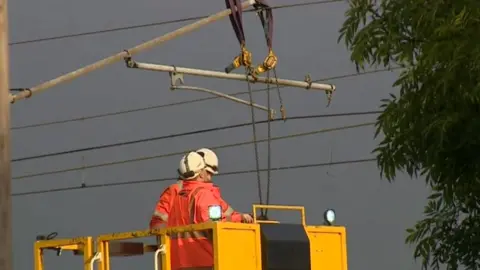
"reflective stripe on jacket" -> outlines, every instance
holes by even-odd
[[[242,214],[238,212],[237,212],[221,197],[220,188],[217,186],[213,185],[214,190],[214,195],[217,196],[218,200],[221,202],[220,205],[222,209],[227,221],[236,222],[241,222],[242,220]]]
[[[179,180],[174,184],[170,185],[161,195],[157,203],[153,214],[150,221],[149,227],[152,229],[157,226],[164,224],[168,221],[170,210],[173,200],[178,193],[182,190],[183,186],[183,180]],[[241,222],[242,218],[241,214],[237,212],[227,203],[221,198],[220,189],[218,186],[213,185],[213,189],[216,195],[221,202],[220,205],[228,221],[237,222]]]
[[[178,193],[182,189],[183,181],[179,179],[176,183],[171,185],[164,190],[159,199],[155,207],[155,209],[150,221],[149,227],[152,229],[155,227],[165,223],[168,221],[168,217],[173,200]]]
[[[185,181],[181,192],[174,198],[167,225],[169,227],[182,226],[201,223],[209,220],[208,209],[210,205],[220,205],[222,201],[216,188],[212,183],[205,183],[194,181]],[[205,231],[195,231],[197,232],[179,233],[171,235],[171,260],[172,270],[178,270],[182,268],[201,267],[213,267],[213,249],[211,241],[211,232]],[[222,221],[227,221],[225,215],[222,215]]]

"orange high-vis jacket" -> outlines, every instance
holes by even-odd
[[[151,229],[162,224],[166,224],[169,216],[170,210],[173,200],[178,193],[183,187],[183,181],[178,179],[177,183],[171,185],[164,190],[159,199],[157,203],[149,224],[150,229]],[[220,205],[225,215],[229,221],[237,222],[241,221],[242,218],[240,213],[235,211],[230,205],[221,198],[220,193],[220,187],[213,185],[215,195],[220,199],[221,203]]]
[[[209,221],[208,207],[214,205],[220,205],[223,201],[216,187],[211,183],[206,183],[194,181],[184,181],[182,189],[173,200],[170,211],[169,217],[167,223],[167,227],[171,227],[182,226],[201,223]],[[196,231],[193,232],[170,234],[171,240],[170,244],[171,252],[171,264],[172,270],[179,270],[183,268],[213,267],[213,249],[211,232],[205,231]],[[226,222],[227,218],[224,213],[221,220]]]

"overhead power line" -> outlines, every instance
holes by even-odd
[[[11,195],[16,197],[34,195],[50,193],[71,191],[98,188],[132,185],[152,183],[156,182],[173,181],[178,179],[178,177],[172,176],[173,177],[160,178],[143,180],[135,181],[127,181],[111,183],[101,184],[95,184],[91,185],[83,184],[79,186],[62,188],[57,188],[41,190],[25,192],[14,193]],[[302,169],[316,167],[332,166],[337,165],[360,163],[372,162],[377,160],[374,158],[369,158],[367,159],[361,159],[340,161],[324,163],[318,163],[297,165],[277,167],[270,168],[271,171],[276,171],[298,169]],[[258,170],[240,170],[238,171],[233,171],[222,173],[215,177],[224,176],[254,173]],[[265,171],[268,169],[260,169],[260,171]]]
[[[52,157],[61,155],[70,154],[88,151],[91,151],[109,148],[129,145],[160,140],[191,135],[196,135],[211,132],[224,130],[243,127],[251,125],[251,121],[243,123],[199,130],[173,134],[146,138],[122,142],[88,147],[82,148],[78,148],[69,150],[50,153],[18,158],[12,159],[11,162],[18,162],[42,158]],[[377,114],[381,113],[381,111],[363,111],[361,112],[355,112],[331,114],[310,115],[287,117],[287,120],[297,120],[304,119],[323,118],[347,116],[353,116]],[[270,121],[273,122],[284,121],[280,118],[277,118]],[[258,124],[263,124],[269,122],[266,120],[261,121],[257,121]]]
[[[23,175],[12,177],[12,179],[18,179],[33,178],[31,177],[50,175],[68,172],[77,171],[94,168],[104,167],[137,162],[168,157],[172,156],[181,155],[185,153],[188,149],[183,150],[183,151],[164,154],[151,156],[147,156],[136,158],[110,162],[70,168],[59,170],[49,171],[37,173]],[[370,126],[376,124],[373,122],[363,123],[354,125],[350,125],[333,128],[329,128],[312,131],[308,132],[291,134],[291,135],[273,137],[269,140],[273,141],[286,139],[317,134],[349,129],[357,128],[366,126]],[[254,141],[246,141],[242,142],[217,146],[211,146],[207,148],[213,149],[217,149],[228,148],[239,146],[252,144]],[[258,143],[267,141],[267,139],[256,140]]]
[[[34,43],[42,42],[65,39],[76,38],[84,36],[88,36],[107,33],[116,32],[134,29],[144,28],[156,26],[166,25],[175,23],[186,22],[190,21],[203,19],[209,16],[207,14],[202,16],[195,16],[184,18],[153,23],[132,25],[129,26],[112,28],[100,30],[83,32],[72,34],[61,35],[27,40],[12,42],[8,44],[11,46]],[[308,6],[315,5],[332,3],[336,2],[340,2],[343,0],[322,0],[318,1],[315,1],[293,4],[280,5],[272,7],[272,9],[284,9],[288,8]],[[249,9],[244,12],[255,12],[255,9]]]
[[[18,130],[30,128],[38,127],[75,122],[82,121],[126,114],[156,109],[176,106],[190,104],[210,100],[218,99],[221,97],[213,96],[214,97],[209,97],[190,100],[171,103],[151,106],[114,112],[81,117],[63,120],[46,122],[19,126],[15,126],[10,129],[14,130]],[[360,76],[382,72],[390,71],[400,69],[400,67],[393,67],[389,69],[388,68],[369,71],[358,73],[352,73],[341,75],[317,79],[312,82],[328,81],[348,78]],[[248,91],[241,91],[243,92],[238,92],[228,95],[233,96],[237,96],[241,95],[248,94]],[[269,89],[265,88],[255,90],[251,91],[257,93],[260,92],[265,92]],[[286,86],[279,86],[279,88],[283,88]]]

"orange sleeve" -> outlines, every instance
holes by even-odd
[[[215,190],[214,188],[214,193],[217,197],[220,202],[221,207],[224,215],[226,216],[226,220],[228,221],[235,222],[242,222],[242,214],[234,210],[221,196],[220,188],[217,186]]]
[[[231,216],[230,219],[231,222],[238,222],[238,223],[242,222],[243,218],[241,213],[234,211]]]
[[[195,199],[196,200],[195,211],[195,222],[198,223],[209,221],[209,214],[208,212],[209,206],[216,205],[221,205],[222,201],[212,192],[208,190],[203,190],[199,192],[198,193]],[[225,221],[226,219],[224,215],[222,215],[222,221]]]
[[[167,222],[168,220],[168,216],[170,211],[172,196],[172,191],[170,187],[168,187],[161,195],[155,207],[155,209],[150,221],[150,227],[151,229],[156,226],[160,225]]]
[[[223,198],[219,197],[220,205],[222,209],[223,212],[228,211],[226,210],[230,207],[229,204],[225,201],[223,199]]]
[[[223,198],[219,197],[220,204],[227,221],[236,222],[240,222],[242,221],[242,217],[241,213],[238,212],[233,209]]]

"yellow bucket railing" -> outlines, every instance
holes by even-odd
[[[35,242],[34,247],[34,264],[35,270],[43,270],[43,252],[46,250],[55,250],[59,254],[64,250],[72,251],[76,255],[83,255],[84,260],[84,270],[92,270],[94,261],[93,252],[93,237],[78,237],[76,238],[66,239],[62,239],[40,240]]]
[[[211,230],[213,238],[212,242],[214,254],[214,270],[227,269],[234,270],[239,269],[262,270],[262,261],[261,232],[260,223],[279,223],[278,221],[257,219],[257,210],[266,209],[300,212],[302,225],[304,226],[310,240],[311,261],[312,269],[321,269],[325,267],[335,270],[347,270],[346,237],[345,227],[339,226],[312,226],[306,225],[306,219],[305,208],[301,206],[261,205],[253,205],[254,223],[252,224],[225,222],[209,222],[178,227],[106,234],[95,237],[80,237],[68,239],[37,240],[34,245],[34,260],[35,270],[44,270],[43,259],[44,250],[65,251],[71,251],[76,255],[83,255],[83,270],[94,270],[97,263],[97,270],[111,270],[110,261],[112,257],[139,256],[148,253],[154,253],[155,270],[171,270],[170,243],[170,236],[179,233]],[[154,243],[148,244],[141,241],[133,242],[133,239],[150,237],[158,239]]]

